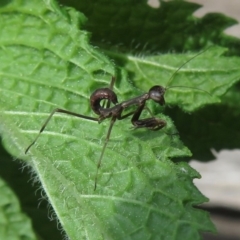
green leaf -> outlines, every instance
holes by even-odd
[[[32,229],[31,222],[29,218],[24,214],[21,211],[18,200],[8,185],[0,178],[0,239],[8,240],[23,239],[29,240],[36,239],[37,239]]]
[[[99,125],[94,122],[65,115],[57,114],[53,117],[46,129],[27,155],[23,154],[26,148],[33,140],[51,111],[57,107],[92,116],[88,99],[92,91],[99,87],[108,86],[115,69],[112,63],[104,56],[89,45],[88,33],[78,29],[86,20],[84,16],[71,9],[60,9],[55,2],[48,1],[44,3],[36,0],[25,2],[15,0],[8,3],[0,9],[0,88],[1,92],[0,107],[0,130],[4,145],[12,155],[22,158],[36,173],[63,228],[70,239],[159,239],[200,239],[199,231],[213,231],[214,227],[205,212],[193,207],[207,200],[192,183],[192,179],[201,176],[185,163],[173,164],[169,158],[189,156],[190,152],[181,142],[176,134],[176,130],[170,118],[161,114],[156,115],[167,122],[167,126],[163,131],[131,130],[129,121],[118,121],[115,125],[99,172],[97,190],[93,190],[97,164],[110,121],[106,121]],[[132,61],[126,61],[120,70],[122,78],[118,78],[115,90],[119,96],[120,101],[136,96],[136,90],[127,80],[125,74],[135,70],[131,65]],[[175,55],[170,63],[170,55],[166,55],[171,69],[175,69],[190,55],[182,56],[175,61]],[[155,82],[137,83],[138,78],[133,76],[134,84],[146,92]],[[223,82],[223,87],[218,87],[216,97],[225,92],[235,79],[229,83]],[[206,100],[199,97],[199,106],[205,105]],[[157,76],[159,68],[150,69]],[[154,56],[150,61],[159,61],[158,57]],[[195,90],[193,96],[198,94]],[[181,94],[176,94],[177,99]]]

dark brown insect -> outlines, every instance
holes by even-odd
[[[58,108],[54,109],[44,123],[34,141],[29,145],[25,151],[25,155],[29,150],[35,143],[49,122],[52,117],[55,113],[62,113],[85,119],[91,120],[100,123],[107,118],[111,118],[110,125],[108,129],[106,137],[97,165],[97,169],[94,186],[95,191],[97,186],[98,171],[101,165],[102,160],[106,147],[108,143],[113,126],[116,120],[121,120],[126,118],[132,115],[131,121],[135,129],[136,128],[145,128],[156,131],[162,129],[166,124],[166,122],[160,119],[153,116],[149,118],[140,119],[141,114],[145,106],[146,102],[150,99],[159,104],[163,106],[165,103],[164,95],[167,89],[175,87],[185,87],[183,86],[173,86],[165,88],[159,85],[154,86],[150,88],[148,92],[141,95],[137,97],[118,103],[117,96],[113,90],[115,80],[113,76],[110,85],[108,88],[100,88],[93,92],[90,98],[90,104],[92,109],[99,117],[93,117],[82,115],[77,113],[62,109]],[[133,105],[137,105],[137,109],[126,114],[122,114],[125,109]],[[171,78],[187,63],[194,58],[200,54],[198,54],[186,62],[180,67],[174,73]],[[105,104],[101,104],[103,100],[108,100],[105,108]],[[206,91],[196,88],[195,89],[206,92]],[[111,103],[115,105],[110,108]]]
[[[96,190],[97,185],[98,169],[100,168],[102,159],[114,124],[116,120],[121,120],[126,118],[132,115],[131,121],[135,129],[136,128],[147,128],[153,130],[158,130],[162,128],[166,125],[165,121],[154,117],[142,119],[139,118],[144,108],[145,104],[147,100],[151,99],[160,104],[161,105],[165,105],[164,94],[166,89],[160,86],[155,86],[151,88],[147,93],[142,94],[142,95],[120,103],[118,103],[117,95],[115,93],[112,89],[115,81],[115,77],[113,77],[109,88],[100,88],[93,92],[90,98],[90,102],[92,110],[100,117],[95,118],[79,114],[73,112],[58,108],[54,109],[46,120],[35,139],[27,148],[25,151],[26,154],[29,150],[35,143],[49,122],[52,117],[55,113],[63,113],[85,119],[96,121],[100,123],[107,118],[111,118],[111,119],[104,145],[103,146],[100,157],[97,164],[97,172],[95,178],[94,190]],[[126,114],[122,115],[123,110],[133,105],[138,105],[137,109]],[[102,106],[101,103],[102,100],[107,100],[107,107]],[[115,106],[110,107],[111,102]]]

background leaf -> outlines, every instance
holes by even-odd
[[[32,222],[32,226],[35,232],[39,239],[55,239],[53,238],[61,239],[61,233],[57,228],[57,224],[56,217],[54,213],[50,208],[45,194],[37,178],[35,177],[31,167],[27,167],[23,162],[24,161],[13,160],[13,157],[8,154],[5,150],[1,144],[0,147],[0,175],[9,186],[14,192],[20,203],[21,208],[24,213],[28,215]]]
[[[92,38],[94,44],[104,49],[108,49],[112,47],[116,47],[122,52],[139,53],[144,55],[162,53],[168,53],[169,51],[180,52],[188,50],[196,51],[212,44],[216,44],[220,46],[230,48],[228,54],[239,55],[239,40],[223,33],[225,29],[237,23],[237,21],[222,14],[216,13],[209,13],[201,18],[197,18],[193,16],[194,12],[201,7],[201,5],[180,0],[174,1],[167,1],[159,0],[160,8],[153,8],[148,5],[146,0],[124,0],[126,1],[118,0],[112,1],[100,0],[90,1],[84,0],[80,1],[70,0],[59,0],[62,4],[73,7],[84,13],[89,18],[84,27],[89,31],[93,33]]]
[[[239,148],[240,134],[240,124],[238,120],[240,116],[238,102],[239,104],[239,84],[237,84],[226,93],[222,98],[221,104],[209,106],[199,110],[191,114],[185,113],[178,108],[177,107],[165,109],[165,114],[169,115],[174,121],[179,131],[180,136],[183,141],[191,150],[195,159],[199,159],[203,161],[207,161],[215,158],[210,149],[212,148],[218,151],[222,149],[234,149]]]
[[[0,222],[1,220],[0,229],[0,238],[3,239],[7,240],[18,239],[23,239],[30,240],[37,239],[32,229],[31,222],[29,218],[24,214],[21,212],[19,204],[17,199],[12,191],[8,185],[0,178]]]
[[[126,69],[131,77],[133,85],[142,91],[150,87],[148,86],[161,85],[167,88],[170,87],[166,92],[166,103],[169,105],[177,105],[185,111],[193,111],[202,106],[211,103],[220,103],[220,98],[227,90],[230,87],[239,80],[240,74],[240,62],[238,57],[228,57],[220,56],[224,53],[224,49],[216,47],[211,47],[203,52],[197,53],[200,55],[192,54],[168,54],[153,56],[135,56],[108,51],[108,55],[115,59],[117,63]]]

